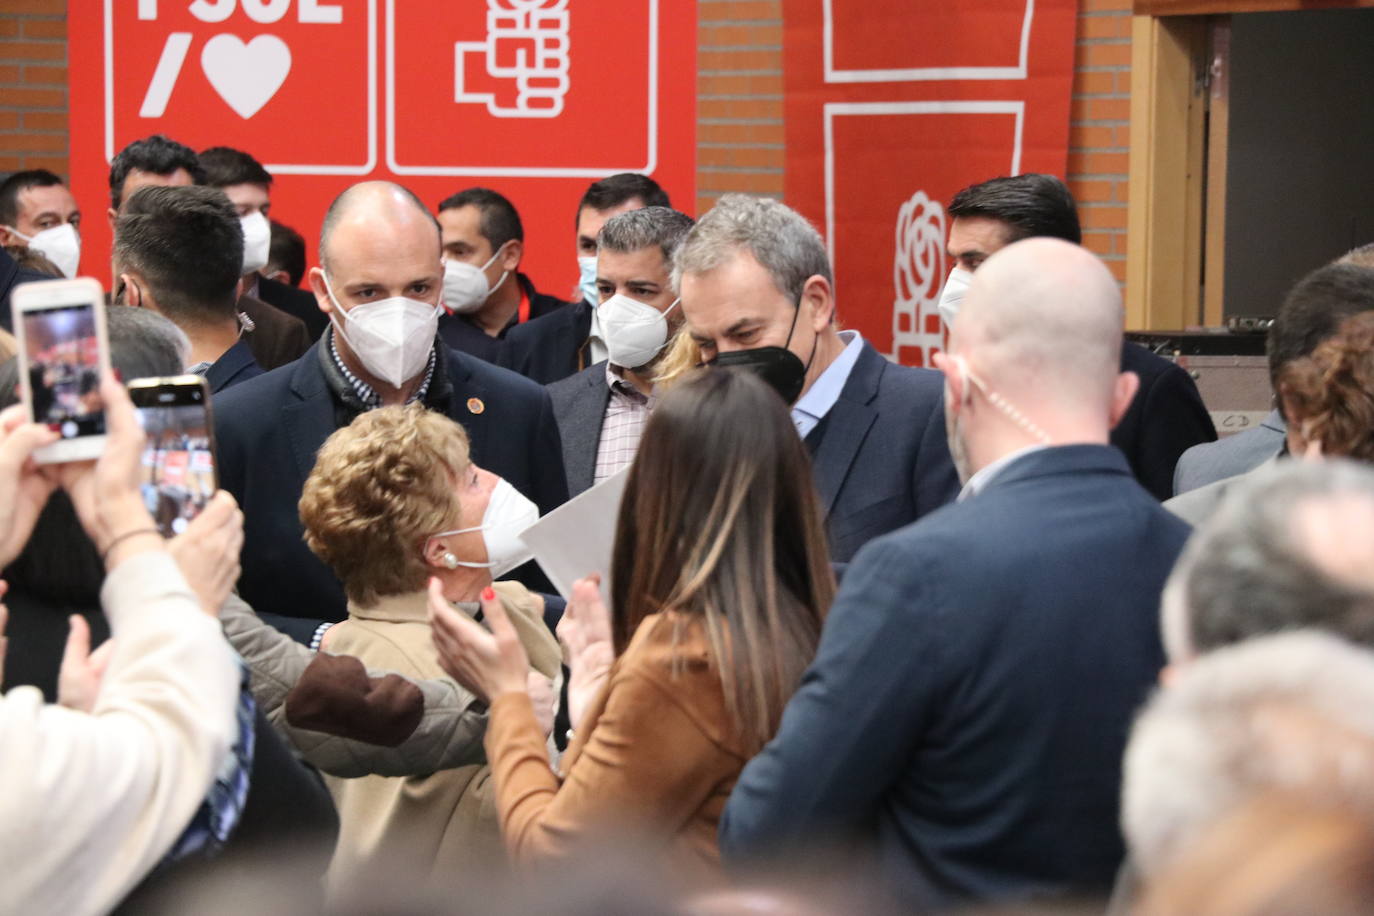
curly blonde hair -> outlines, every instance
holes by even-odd
[[[298,505],[308,547],[340,577],[350,601],[366,608],[380,597],[422,590],[428,573],[423,557],[424,539],[457,523],[461,508],[454,484],[470,467],[469,438],[459,423],[415,404],[374,409],[358,416],[351,425],[335,431],[322,445]]]

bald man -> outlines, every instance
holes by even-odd
[[[1144,700],[1164,660],[1157,627],[1160,591],[1189,531],[1137,483],[1123,454],[1108,445],[1109,430],[1135,394],[1136,377],[1119,371],[1123,316],[1119,294],[1107,268],[1085,249],[1060,240],[1040,238],[1014,243],[991,256],[975,275],[940,366],[946,377],[945,406],[950,447],[964,485],[958,501],[865,546],[851,563],[824,628],[817,656],[788,705],[777,736],[744,770],[721,819],[721,854],[734,861],[859,841],[868,845],[895,894],[916,909],[1049,895],[1105,893],[1124,853],[1117,825],[1120,761],[1133,711]]]
[[[407,189],[387,182],[364,182],[341,193],[324,217],[320,242],[321,266],[310,270],[309,283],[331,326],[301,359],[226,391],[214,404],[221,484],[235,496],[246,515],[240,594],[254,609],[290,635],[317,646],[329,624],[347,616],[343,591],[334,574],[305,547],[296,505],[318,449],[329,435],[362,412],[376,407],[419,402],[458,421],[469,433],[473,462],[505,479],[546,513],[567,499],[561,446],[549,396],[540,385],[445,346],[436,333],[443,273],[438,225],[423,204]],[[513,576],[537,587],[546,582],[530,564]]]

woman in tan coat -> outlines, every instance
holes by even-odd
[[[786,702],[813,655],[834,589],[808,458],[781,399],[762,382],[747,373],[715,369],[688,378],[663,397],[646,426],[621,505],[612,568],[613,615],[608,618],[593,581],[579,581],[561,631],[570,665],[569,704],[576,733],[558,776],[551,770],[526,688],[528,664],[521,642],[496,603],[483,601],[491,633],[452,613],[433,590],[431,605],[441,662],[457,680],[492,700],[486,742],[506,846],[516,859],[529,861],[569,855],[593,840],[630,835],[639,849],[667,858],[676,869],[709,878],[719,870],[716,823],[739,772],[774,734]]]
[[[327,631],[327,651],[357,657],[369,668],[392,671],[413,679],[442,678],[428,623],[426,583],[433,576],[442,602],[455,614],[473,615],[479,594],[492,587],[490,546],[502,541],[501,520],[488,512],[496,492],[506,507],[519,500],[498,478],[470,463],[466,432],[449,418],[414,405],[370,410],[328,438],[304,487],[299,507],[309,547],[339,575],[348,597],[349,618]],[[469,765],[416,777],[325,778],[339,810],[340,834],[328,879],[334,896],[384,873],[388,880],[442,878],[500,856],[500,841],[488,770],[479,741],[474,740]],[[552,726],[552,680],[560,673],[560,650],[542,620],[542,600],[515,583],[499,583],[497,604],[533,663],[530,678],[541,698],[544,732]]]

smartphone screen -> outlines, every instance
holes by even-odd
[[[66,439],[105,434],[105,418],[99,394],[101,359],[95,312],[97,305],[82,303],[21,312],[29,388],[34,420],[48,425]]]
[[[141,489],[148,510],[164,536],[171,537],[182,532],[213,496],[217,488],[207,390],[202,380],[188,381],[137,381],[128,386],[146,437],[142,465],[144,474]]]

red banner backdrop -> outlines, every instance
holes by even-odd
[[[651,173],[681,207],[694,200],[696,8],[687,0],[408,0],[70,0],[69,13],[72,187],[84,211],[82,272],[108,279],[108,166],[113,155],[134,139],[161,132],[198,150],[222,144],[250,152],[275,175],[272,216],[304,233],[312,250],[324,210],[339,190],[361,179],[388,178],[410,187],[431,206],[458,189],[481,184],[505,193],[520,211],[526,228],[526,271],[548,292],[567,295],[577,282],[573,227],[576,202],[589,182],[620,170]]]
[[[789,0],[784,4],[785,34],[786,200],[823,230],[834,265],[840,320],[863,334],[879,350],[909,365],[925,365],[942,340],[936,302],[951,265],[945,254],[948,226],[944,208],[960,188],[992,177],[1034,171],[1063,175],[1066,167],[1076,7],[1074,0],[980,0],[975,4],[916,2],[909,0]]]

